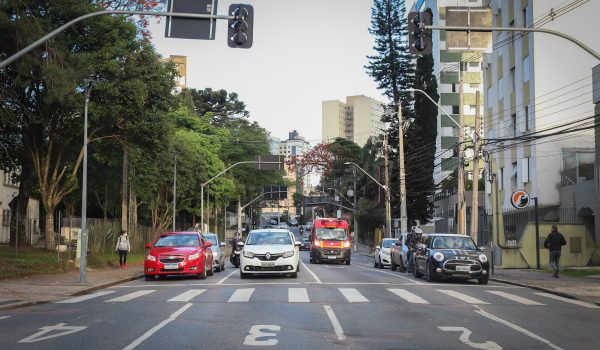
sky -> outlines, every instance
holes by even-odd
[[[152,41],[160,54],[164,56],[175,55],[187,55],[187,84],[189,88],[202,89],[206,88],[221,89],[238,93],[239,99],[245,103],[251,119],[256,121],[275,137],[286,140],[289,132],[295,129],[312,144],[321,141],[321,102],[327,100],[339,100],[344,102],[346,96],[365,95],[387,102],[364,67],[368,62],[366,56],[374,54],[373,48],[374,38],[368,31],[370,27],[372,0],[247,0],[242,3],[253,5],[254,12],[253,46],[249,49],[230,48],[227,44],[227,20],[217,20],[216,40],[197,40],[164,38],[166,20],[150,25],[153,37]],[[236,2],[219,0],[217,14],[226,15],[229,5]]]

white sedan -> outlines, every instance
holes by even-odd
[[[374,267],[382,269],[386,266],[391,265],[391,254],[390,249],[397,239],[393,238],[384,238],[381,243],[381,246],[376,246],[374,257]]]
[[[299,250],[300,242],[296,242],[293,235],[289,230],[281,229],[261,229],[257,230],[252,230],[248,235],[242,249],[240,265],[240,277],[244,279],[253,274],[289,274],[291,278],[296,278],[299,270]]]

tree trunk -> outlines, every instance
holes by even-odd
[[[49,208],[50,207],[46,208],[45,217],[45,235],[46,249],[53,249],[54,245],[55,245],[54,240],[55,235],[54,228],[54,219],[53,215],[54,207],[50,208]]]
[[[26,219],[33,219],[31,218],[27,218],[27,211],[29,200],[32,190],[35,173],[31,162],[27,161],[21,166],[21,173],[19,183],[19,194],[8,204],[11,210],[10,227],[10,245],[14,247],[18,241],[19,245],[24,245],[28,244],[26,228]],[[19,234],[18,240],[16,236],[17,230]]]
[[[124,230],[128,230],[128,170],[128,154],[126,149],[124,147],[123,151],[122,178],[122,194],[121,217],[121,228]]]

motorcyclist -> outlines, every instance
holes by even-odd
[[[414,254],[417,248],[417,244],[422,243],[422,230],[417,226],[413,226],[410,233],[407,236],[406,240],[406,244],[408,249],[407,258],[406,274],[412,273],[413,266],[414,262]]]
[[[237,245],[238,242],[242,241],[241,236],[239,232],[236,232],[236,233],[230,242],[232,246],[232,249],[230,257],[230,261],[233,265],[237,267],[239,264],[239,254],[240,253],[236,254],[234,253],[240,249]]]

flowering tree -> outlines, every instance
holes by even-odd
[[[166,0],[98,0],[98,4],[109,10],[121,10],[144,11],[160,10],[166,3]],[[148,16],[137,16],[131,21],[140,29],[141,33],[144,37],[150,37],[150,33],[148,29],[149,23]]]
[[[301,156],[292,156],[285,161],[289,171],[296,174],[298,180],[302,184],[304,177],[309,174],[317,172],[318,173],[327,174],[333,167],[334,155],[330,150],[331,144],[319,143],[303,155]]]

